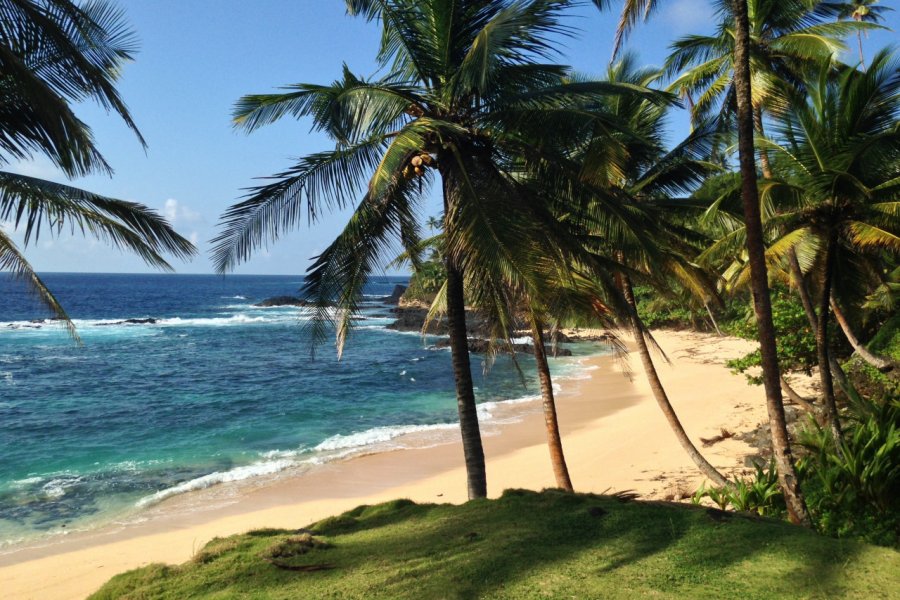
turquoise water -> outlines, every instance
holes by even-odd
[[[303,281],[298,277],[254,276],[46,274],[45,279],[75,319],[84,344],[78,347],[58,324],[31,321],[47,317],[19,282],[3,277],[0,282],[5,301],[0,316],[0,545],[96,524],[140,510],[169,496],[223,482],[270,475],[303,463],[333,460],[411,431],[447,432],[456,416],[449,352],[431,347],[435,339],[385,330],[392,317],[379,300],[404,278],[382,278],[371,281],[366,291],[371,299],[339,362],[332,346],[321,347],[313,361],[303,332],[304,308],[254,308],[253,303],[275,295],[296,294]],[[509,359],[500,357],[485,376],[477,357],[472,364],[483,418],[490,419],[490,403],[532,395],[538,390],[530,357],[520,355],[526,388]],[[559,375],[576,373],[578,360],[560,359],[552,365]],[[156,319],[155,323],[116,323],[124,319]],[[597,351],[589,347],[575,347],[578,355]]]

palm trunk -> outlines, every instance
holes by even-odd
[[[864,57],[862,39],[862,32],[858,30],[857,34],[858,42],[858,47],[860,59],[860,63],[863,71],[866,71],[866,67]]]
[[[771,169],[768,153],[766,148],[761,148],[759,152],[760,160],[760,166],[764,179],[773,179],[773,173]],[[765,133],[763,125],[762,112],[762,107],[756,107],[753,112],[754,126],[760,137],[764,137]]]
[[[636,304],[630,281],[623,273],[620,277],[623,293],[631,311],[629,320],[645,373],[648,379],[653,395],[680,444],[703,474],[713,481],[717,486],[724,487],[730,485],[729,481],[710,463],[705,459],[687,435],[669,400],[656,370],[644,337],[642,324],[638,315]]]
[[[704,300],[704,306],[707,312],[711,322],[718,336],[722,337],[723,335],[709,306],[708,302]]]
[[[804,280],[803,275],[795,249],[791,248],[788,253],[788,259],[791,276],[796,287],[803,307],[814,336],[817,329],[817,316]]]
[[[796,287],[803,307],[808,319],[813,335],[816,336],[818,329],[818,318],[804,280],[801,268],[795,251],[793,249],[788,252],[789,265],[793,281]],[[829,364],[832,376],[837,382],[839,386],[848,397],[857,398],[858,395],[834,357],[829,354]]]
[[[549,450],[556,483],[558,487],[570,492],[574,491],[568,471],[563,451],[558,422],[551,376],[547,359],[542,328],[542,324],[532,315],[532,328],[534,347],[534,354],[540,382],[543,409]]]
[[[812,404],[811,401],[803,397],[795,391],[786,379],[782,375],[781,380],[781,387],[790,400],[814,415],[818,415],[815,405]]]
[[[825,249],[823,282],[817,323],[816,338],[817,356],[825,410],[838,452],[839,454],[842,435],[836,404],[829,349],[828,344],[828,328],[829,304],[831,292],[833,266],[834,266],[836,240],[834,234],[830,233]]]
[[[487,497],[485,461],[475,401],[468,346],[466,326],[463,273],[455,258],[448,253],[445,262],[447,273],[447,313],[452,363],[456,388],[459,420],[467,477],[468,499]],[[444,202],[445,218],[449,221],[450,209],[449,176],[442,172],[444,187]]]
[[[780,485],[784,495],[790,521],[809,526],[810,521],[805,502],[800,489],[788,435],[780,386],[780,378],[765,261],[765,252],[755,168],[753,134],[753,113],[750,80],[750,44],[747,0],[733,0],[735,23],[734,81],[736,94],[740,167],[742,183],[742,201],[745,219],[746,241],[751,272],[751,287],[759,335],[765,393],[773,447]]]
[[[893,369],[894,365],[888,359],[874,354],[865,347],[854,334],[846,317],[832,297],[830,304],[833,313],[845,336],[858,355],[868,363],[881,371],[887,371]]]

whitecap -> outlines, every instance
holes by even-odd
[[[413,433],[446,430],[450,430],[459,427],[455,424],[436,424],[432,425],[403,425],[378,427],[345,435],[339,434],[328,438],[316,446],[313,450],[320,451],[328,451],[352,449],[388,442],[400,436]]]
[[[225,471],[211,473],[156,492],[137,501],[136,506],[141,508],[153,505],[173,496],[192,491],[204,489],[222,483],[239,481],[254,477],[274,474],[296,465],[297,461],[286,459],[280,460],[259,462]]]

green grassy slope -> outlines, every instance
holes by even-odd
[[[701,598],[900,598],[900,554],[894,550],[827,538],[788,524],[699,508],[640,502],[623,503],[611,497],[545,492],[507,491],[501,499],[473,501],[463,505],[417,505],[405,500],[357,509],[311,526],[312,542],[307,531],[264,530],[212,541],[193,560],[179,566],[152,565],[114,577],[92,598],[285,598]]]

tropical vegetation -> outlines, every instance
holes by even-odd
[[[314,220],[325,209],[356,206],[348,225],[308,271],[304,293],[318,306],[311,333],[316,344],[333,328],[340,351],[349,335],[365,280],[398,244],[415,275],[408,295],[448,318],[470,498],[484,496],[486,478],[470,372],[466,307],[488,322],[491,351],[507,351],[516,326],[531,330],[541,377],[551,454],[559,487],[571,489],[559,439],[544,341],[559,326],[596,320],[631,332],[660,406],[685,450],[732,506],[753,506],[751,491],[766,502],[776,497],[789,520],[833,532],[844,529],[824,525],[820,488],[808,482],[823,477],[825,460],[812,461],[809,439],[789,430],[782,392],[828,430],[834,460],[850,460],[843,425],[860,421],[854,407],[891,400],[866,396],[870,380],[896,381],[896,356],[875,351],[858,337],[892,325],[900,234],[900,150],[898,64],[892,50],[877,51],[867,66],[841,63],[847,37],[878,27],[882,9],[815,1],[723,0],[715,3],[716,34],[677,39],[663,71],[638,68],[631,56],[618,57],[604,79],[593,79],[549,61],[559,56],[555,40],[574,33],[562,18],[577,3],[566,0],[478,1],[347,0],[347,10],[381,27],[380,76],[371,80],[346,70],[332,85],[294,84],[281,93],[244,96],[235,106],[234,126],[249,132],[285,117],[308,118],[334,141],[334,149],[307,156],[225,212],[213,255],[218,269],[226,273],[308,215]],[[646,320],[671,323],[685,318],[760,341],[759,351],[731,365],[765,388],[773,462],[753,483],[728,479],[710,464],[687,436],[655,372]],[[690,137],[673,145],[665,144],[665,123],[679,97],[690,110],[693,126]],[[659,6],[652,0],[625,2],[614,44],[614,57],[630,29]],[[818,372],[821,398],[802,397],[789,384],[791,371]],[[441,219],[420,215],[424,197],[433,186],[444,198]],[[845,370],[840,362],[852,353],[870,369]],[[666,297],[679,307],[669,314]],[[423,223],[433,235],[423,240]],[[837,338],[834,320],[846,338]]]

